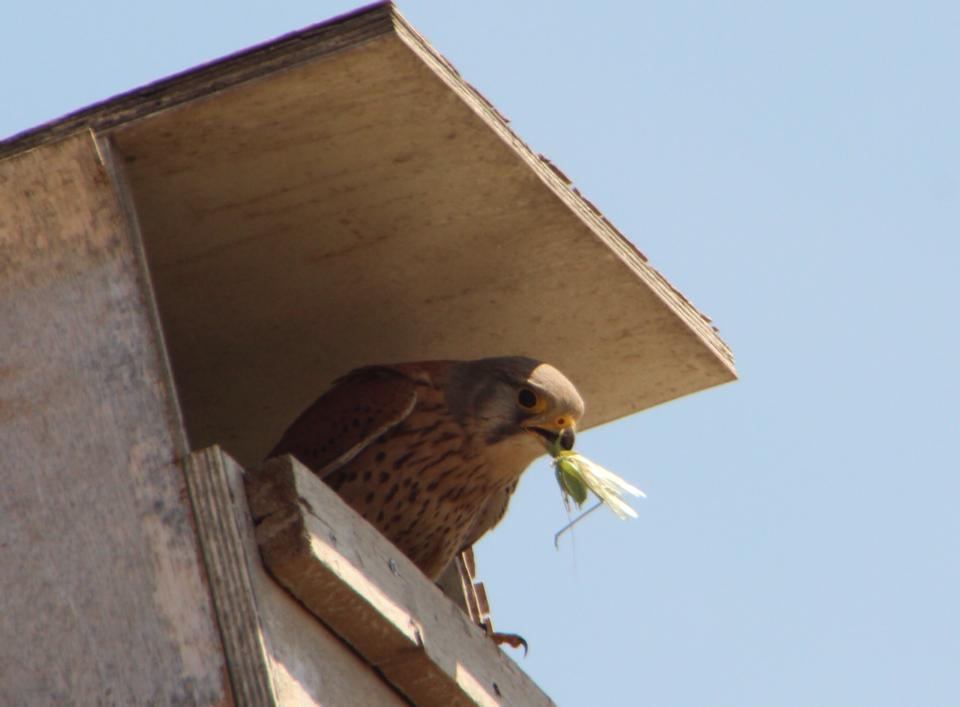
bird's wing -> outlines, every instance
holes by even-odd
[[[322,478],[346,464],[381,435],[400,423],[411,413],[417,402],[417,370],[408,365],[394,366],[370,366],[357,369],[335,381],[333,387],[320,397],[295,420],[268,456],[291,454]]]

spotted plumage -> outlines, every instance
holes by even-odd
[[[470,546],[502,519],[521,472],[559,436],[568,448],[572,446],[575,427],[583,412],[583,402],[573,385],[554,367],[525,357],[504,357],[467,361],[434,361],[362,367],[341,378],[291,425],[269,456],[291,453],[333,487],[345,501],[386,536],[431,578],[435,580],[458,552]]]

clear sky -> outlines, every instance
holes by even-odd
[[[648,491],[635,522],[596,513],[555,551],[551,534],[565,522],[549,466],[541,462],[528,472],[506,521],[478,550],[498,629],[523,633],[531,644],[529,657],[516,659],[560,705],[899,706],[960,704],[960,470],[957,459],[960,340],[955,322],[960,299],[960,4],[926,2],[451,2],[408,0],[399,7],[420,31],[503,112],[533,149],[549,156],[719,328],[735,352],[742,379],[581,435],[578,448]],[[352,2],[88,2],[8,2],[0,26],[0,136],[8,135],[103,98],[350,9]]]

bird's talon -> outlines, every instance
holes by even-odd
[[[507,644],[513,648],[518,648],[522,647],[524,652],[524,656],[526,656],[528,652],[528,645],[526,640],[522,637],[516,634],[493,632],[488,633],[492,640],[499,645]]]

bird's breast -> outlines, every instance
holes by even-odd
[[[351,506],[417,564],[429,577],[439,574],[463,545],[464,539],[488,498],[521,472],[522,467],[504,475],[503,463],[515,468],[520,460],[516,454],[505,454],[496,446],[489,448],[476,444],[473,436],[460,422],[439,407],[415,410],[403,423],[378,438],[346,465],[328,476],[326,480]]]

